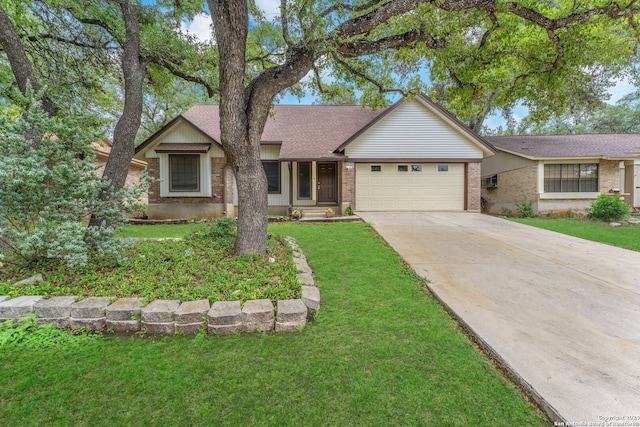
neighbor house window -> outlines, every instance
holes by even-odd
[[[298,199],[311,199],[311,162],[298,162]]]
[[[598,163],[591,163],[589,164],[545,164],[544,171],[544,192],[598,192]]]
[[[280,183],[280,161],[263,161],[262,163],[265,171],[268,183],[268,194],[278,194],[281,192]]]
[[[169,191],[174,192],[200,192],[200,155],[188,154],[181,154],[179,155],[169,155]]]
[[[408,165],[398,165],[397,168],[398,172],[408,172]]]

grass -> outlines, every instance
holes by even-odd
[[[14,347],[0,350],[0,417],[4,425],[18,426],[27,425],[137,425],[378,426],[545,426],[549,423],[530,407],[508,381],[478,352],[432,296],[423,288],[424,284],[367,225],[359,223],[307,225],[299,224],[271,225],[271,232],[296,238],[314,270],[322,296],[322,307],[315,321],[298,333],[286,334],[152,338],[98,338],[80,346],[58,345],[52,348]]]
[[[551,218],[510,218],[510,220],[521,223],[581,238],[606,244],[636,251],[640,251],[640,226],[635,225],[615,227],[611,227],[606,223],[585,219]]]
[[[190,224],[167,224],[145,225],[128,225],[119,230],[116,237],[135,238],[181,238],[193,232],[206,228],[206,224],[198,223],[192,223]]]
[[[10,264],[0,272],[0,295],[36,295],[51,296],[56,295],[121,297],[139,297],[149,301],[156,299],[198,300],[207,299],[211,301],[231,300],[268,299],[274,300],[300,298],[300,286],[296,277],[296,269],[291,259],[289,247],[279,238],[268,239],[268,252],[266,256],[247,256],[237,257],[233,254],[234,240],[233,233],[211,235],[214,226],[207,228],[199,224],[198,232],[177,241],[173,239],[158,241],[145,240],[135,242],[133,247],[124,254],[122,262],[118,264],[108,260],[93,260],[85,266],[70,267],[52,262],[26,268]],[[128,228],[128,234],[151,234],[147,228],[151,228],[156,232],[153,237],[162,236],[167,226],[139,226]],[[46,281],[32,286],[15,287],[11,284],[40,272]],[[194,228],[187,228],[176,225],[180,230],[166,233],[172,235],[192,232]]]

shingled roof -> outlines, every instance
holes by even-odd
[[[532,159],[545,158],[580,158],[585,157],[608,158],[627,158],[640,156],[640,134],[588,134],[584,135],[561,135],[539,136],[515,136],[485,137],[497,149]]]
[[[386,110],[373,111],[359,106],[286,105],[276,105],[266,122],[262,138],[263,143],[272,144],[277,142],[281,143],[280,160],[304,160],[342,158],[345,156],[334,152],[341,144]],[[218,105],[196,105],[182,115],[187,120],[216,142],[220,142],[219,109]]]

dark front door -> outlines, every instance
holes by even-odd
[[[337,170],[336,163],[318,163],[317,192],[317,198],[319,203],[337,202]]]

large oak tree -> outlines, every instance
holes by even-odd
[[[32,33],[24,29],[39,27],[22,25],[17,33],[23,46],[31,48],[41,42],[69,44],[85,52],[97,46],[87,44],[104,36],[111,42],[102,45],[108,59],[117,56],[123,78],[125,100],[116,134],[127,141],[115,164],[120,172],[126,168],[140,123],[141,77],[156,66],[190,82],[205,85],[209,97],[219,96],[222,145],[235,173],[239,198],[237,253],[264,253],[267,233],[267,184],[260,160],[260,137],[273,103],[287,90],[297,94],[306,89],[314,91],[325,100],[349,98],[357,91],[362,103],[374,107],[385,105],[389,93],[409,94],[424,90],[478,130],[489,111],[512,108],[518,101],[530,107],[541,120],[552,111],[561,111],[576,90],[587,88],[587,99],[602,90],[602,84],[592,84],[623,75],[633,62],[638,36],[638,4],[636,0],[596,0],[585,2],[570,0],[369,0],[341,1],[280,0],[280,16],[267,19],[253,0],[207,0],[215,35],[214,45],[204,46],[187,39],[177,30],[180,20],[204,9],[201,2],[107,0],[91,2],[52,0],[30,1],[27,5],[65,11],[58,22],[76,24],[88,37],[74,38],[62,28]],[[35,74],[48,65],[25,48]],[[0,33],[7,58],[12,46],[20,47],[16,39]],[[2,0],[16,9],[21,1]]]
[[[383,104],[386,91],[395,90],[405,94],[418,86],[415,79],[407,79],[402,67],[410,70],[422,58],[436,76],[445,72],[454,84],[453,106],[472,105],[479,102],[495,103],[500,95],[504,104],[522,99],[533,102],[560,87],[571,72],[596,62],[583,49],[607,42],[615,42],[608,52],[600,48],[598,57],[613,64],[627,64],[635,46],[638,33],[638,3],[634,0],[578,2],[573,1],[425,0],[367,0],[350,2],[281,0],[280,20],[271,24],[281,32],[265,41],[265,54],[260,57],[260,72],[256,73],[255,59],[247,55],[249,43],[262,25],[250,1],[208,0],[221,64],[219,68],[221,143],[233,167],[238,187],[239,207],[237,253],[264,253],[267,233],[267,183],[260,161],[260,138],[274,99],[284,90],[297,84],[310,73],[319,81],[323,70],[332,70],[346,80],[352,79],[363,92],[366,103]],[[509,81],[508,92],[498,92],[497,87]],[[479,109],[471,109],[465,115],[478,114]],[[487,94],[491,88],[496,88],[496,94]],[[398,78],[402,86],[394,86]]]

